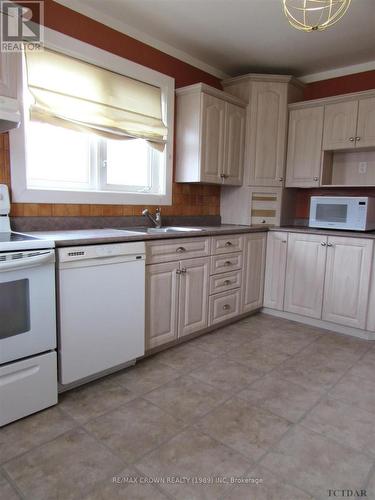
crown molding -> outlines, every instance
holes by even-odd
[[[353,65],[335,69],[325,71],[317,73],[304,75],[298,77],[299,80],[306,84],[329,79],[360,73],[375,70],[375,60],[364,63]]]
[[[134,28],[129,25],[118,20],[91,7],[84,4],[79,0],[54,0],[58,3],[85,16],[90,18],[115,30],[131,37],[165,53],[212,75],[220,79],[229,78],[226,73],[190,55],[185,52],[175,48],[166,43],[156,39],[141,31]]]

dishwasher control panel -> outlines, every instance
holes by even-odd
[[[98,259],[112,257],[127,257],[136,260],[145,260],[145,242],[130,242],[128,243],[105,244],[97,245],[93,245],[59,248],[58,251],[58,262],[70,262],[94,259]]]

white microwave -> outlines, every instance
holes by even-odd
[[[312,196],[310,204],[309,227],[362,231],[372,230],[375,229],[375,197],[369,197],[320,196]]]

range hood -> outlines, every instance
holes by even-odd
[[[5,132],[18,127],[20,123],[21,119],[21,114],[20,114],[18,101],[16,99],[3,96],[0,96],[0,133]]]

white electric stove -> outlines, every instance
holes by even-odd
[[[11,231],[9,220],[10,207],[8,190],[5,185],[0,185],[0,426],[1,426],[57,403],[56,329],[55,292],[55,259],[54,242],[40,239]]]

